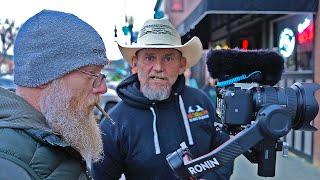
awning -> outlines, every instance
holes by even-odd
[[[202,0],[202,1],[184,21],[177,28],[177,29],[181,35],[185,35],[189,30],[194,28],[207,14],[251,14],[249,13],[258,14],[288,14],[317,13],[318,7],[318,0]]]

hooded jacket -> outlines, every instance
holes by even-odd
[[[85,165],[82,161],[81,155],[63,141],[59,136],[55,135],[47,125],[43,115],[24,100],[15,94],[4,89],[0,88],[0,169],[0,179],[20,179],[63,179],[67,180],[74,179],[88,179],[85,170]]]
[[[180,75],[172,88],[171,93],[168,99],[161,101],[152,101],[143,96],[140,90],[140,86],[137,75],[132,75],[118,85],[117,92],[122,101],[113,108],[110,113],[111,118],[115,121],[114,125],[107,120],[103,120],[100,125],[102,130],[104,146],[104,157],[103,161],[93,165],[94,179],[98,180],[103,179],[118,179],[124,172],[126,179],[143,180],[157,180],[163,179],[167,180],[176,179],[172,171],[166,161],[166,155],[173,152],[179,148],[182,141],[186,143],[194,157],[198,157],[211,151],[225,140],[215,129],[214,124],[214,110],[207,96],[202,92],[196,89],[185,86],[185,81],[184,76]],[[229,166],[219,168],[217,171],[209,173],[202,178],[211,179],[228,179],[232,173],[232,164]]]

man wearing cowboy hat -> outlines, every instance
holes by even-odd
[[[126,178],[139,180],[148,179],[161,179],[165,180],[176,179],[166,160],[166,155],[173,152],[180,147],[180,143],[186,142],[195,158],[211,151],[225,140],[213,125],[215,119],[213,106],[207,96],[199,90],[186,86],[183,72],[197,63],[202,55],[202,45],[198,37],[193,37],[190,41],[183,45],[177,32],[168,20],[164,19],[146,21],[139,34],[137,44],[133,46],[119,46],[121,53],[136,73],[124,80],[117,88],[117,93],[123,100],[112,109],[110,114],[116,123],[114,125],[105,120],[100,123],[103,136],[104,148],[104,159],[93,166],[94,179],[119,179],[121,174],[125,174]],[[228,179],[232,173],[232,163],[204,176],[205,179]]]

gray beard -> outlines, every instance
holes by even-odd
[[[159,101],[167,99],[170,95],[171,91],[171,87],[167,86],[162,88],[156,89],[154,89],[150,87],[149,86],[147,82],[141,89],[142,92],[145,97],[146,97],[150,100],[157,100]]]
[[[101,136],[101,132],[94,118],[92,110],[94,106],[86,106],[80,103],[77,99],[77,94],[72,93],[70,90],[66,89],[62,82],[55,80],[47,88],[41,98],[40,103],[40,107],[41,111],[44,115],[49,126],[55,132],[61,135],[63,140],[79,152],[84,159],[89,163],[98,161],[102,159],[103,151],[103,145]],[[94,98],[89,100],[88,105],[96,101]]]

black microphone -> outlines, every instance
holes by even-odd
[[[281,77],[284,67],[284,59],[277,52],[269,50],[251,50],[229,49],[211,50],[207,53],[207,64],[209,73],[212,78],[216,78],[220,81],[228,80],[229,79],[243,75],[247,75],[251,74],[256,71],[260,71],[262,75],[256,82],[263,85],[273,85],[277,84]]]

